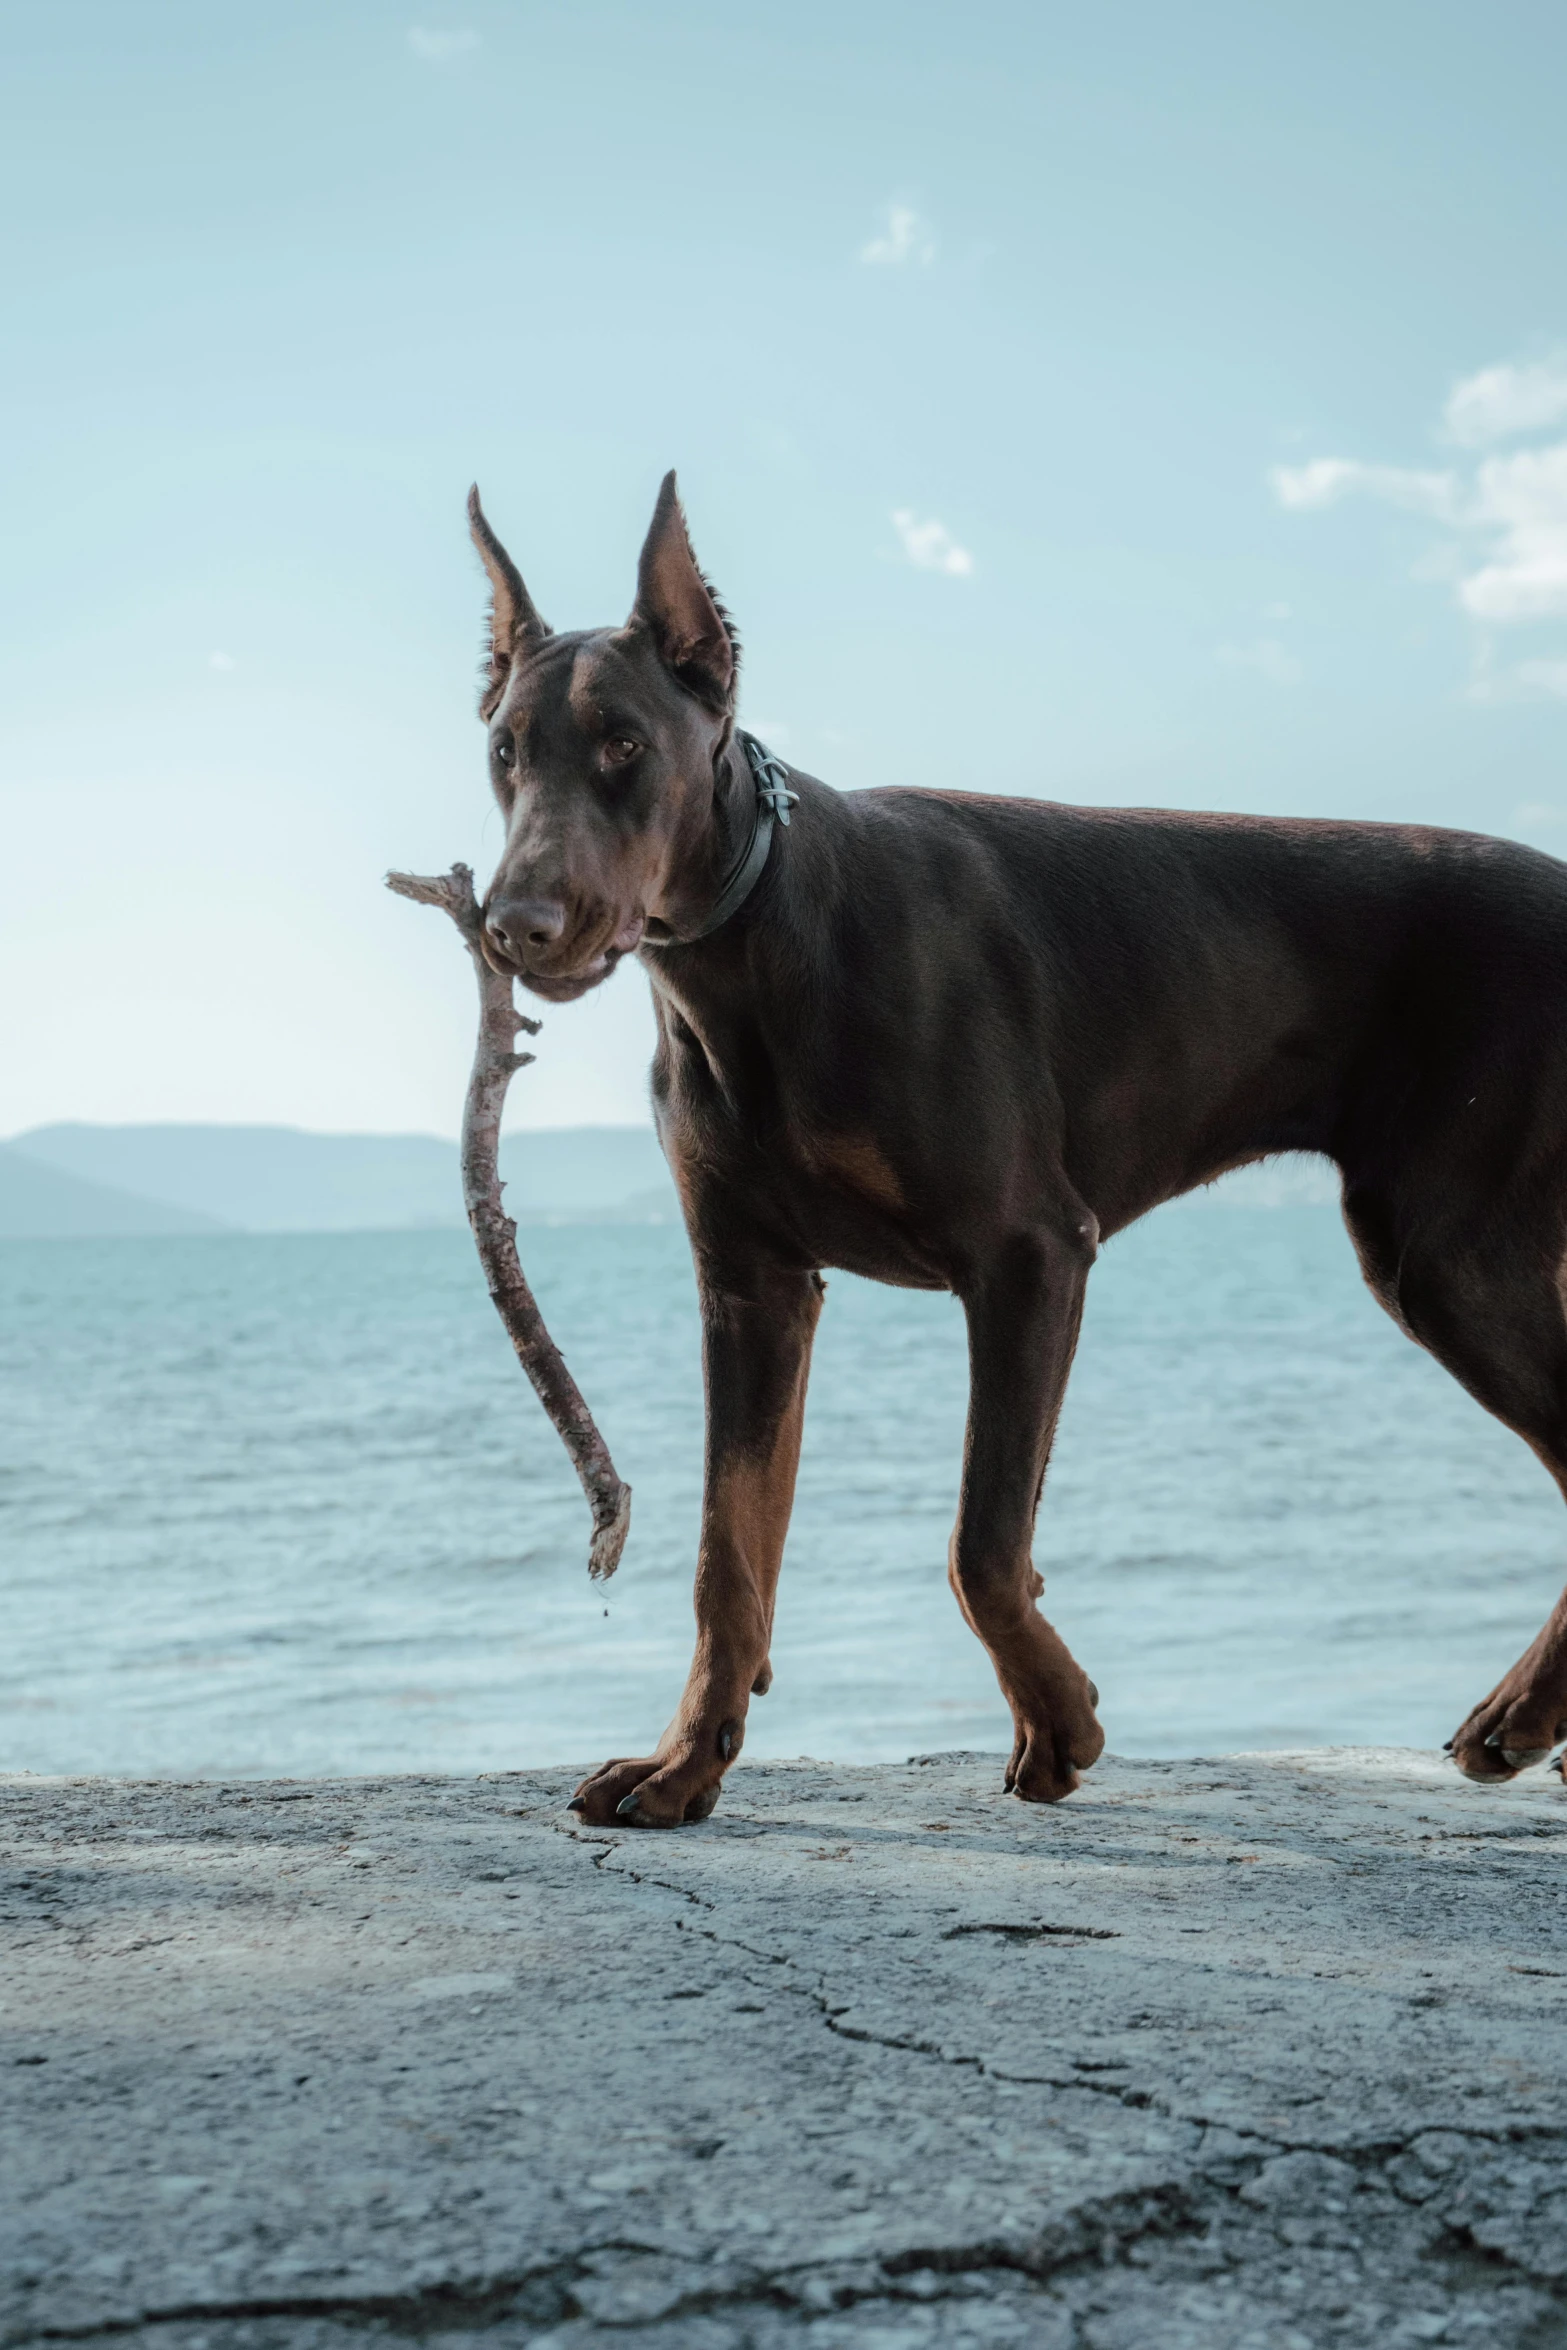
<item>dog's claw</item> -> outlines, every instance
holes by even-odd
[[[1503,1739],[1501,1731],[1494,1731],[1486,1736],[1484,1743],[1487,1748],[1493,1750],[1501,1750],[1503,1745]]]
[[[586,1803],[583,1795],[577,1794],[572,1797],[567,1806],[569,1812],[579,1815],[586,1815]]]
[[[1097,1710],[1100,1700],[1099,1691],[1096,1684],[1090,1679],[1087,1683],[1087,1689],[1090,1705]]]
[[[1454,1752],[1455,1742],[1454,1738],[1450,1738],[1443,1743],[1442,1751],[1446,1754],[1450,1755]]]
[[[617,1817],[636,1824],[642,1817],[637,1791],[633,1790],[620,1800],[616,1808]]]

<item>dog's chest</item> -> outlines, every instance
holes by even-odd
[[[940,1289],[951,1286],[947,1266],[911,1193],[914,1186],[870,1118],[844,1118],[844,1095],[854,1092],[831,1055],[812,1052],[809,1038],[769,1035],[761,1023],[696,1022],[682,1006],[679,1018],[662,1006],[663,1049],[654,1066],[654,1095],[660,1130],[695,1235],[714,1214],[732,1229],[736,1209],[758,1232],[786,1241],[814,1264],[851,1270],[899,1286]]]
[[[792,1133],[788,1142],[789,1219],[802,1246],[815,1261],[899,1286],[942,1289],[951,1285],[946,1267],[908,1196],[906,1183],[880,1143],[871,1134],[806,1129]]]

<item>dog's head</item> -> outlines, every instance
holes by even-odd
[[[491,780],[506,821],[506,844],[484,903],[483,946],[490,963],[550,1001],[570,1001],[598,985],[639,942],[650,918],[674,925],[707,876],[718,763],[732,735],[739,644],[724,609],[695,563],[672,473],[664,480],[639,564],[636,601],[624,627],[557,635],[542,621],[515,566],[488,525],[475,490],[468,501],[472,534],[492,586],[491,634],[480,713],[488,725]]]

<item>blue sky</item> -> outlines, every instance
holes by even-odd
[[[0,455],[9,558],[0,577],[0,839],[10,882],[0,976],[12,1013],[0,1076],[0,1134],[57,1117],[279,1119],[320,1127],[453,1130],[471,1033],[468,976],[446,927],[380,892],[383,868],[495,857],[473,695],[482,589],[461,513],[470,479],[557,626],[618,620],[660,473],[678,464],[697,545],[746,636],[745,716],[795,760],[843,787],[911,781],[1073,798],[1433,820],[1511,832],[1567,853],[1567,28],[1560,6],[1054,6],[579,0],[570,5],[86,5],[8,11],[0,115],[5,280]],[[629,969],[587,1004],[551,1014],[516,1109],[531,1124],[644,1115],[646,983]]]

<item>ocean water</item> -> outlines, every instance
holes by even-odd
[[[505,1768],[647,1750],[673,1708],[687,1663],[702,1443],[696,1304],[683,1235],[671,1228],[564,1227],[523,1234],[536,1291],[636,1495],[628,1554],[607,1590],[586,1579],[587,1511],[563,1454],[509,1353],[465,1234],[427,1233],[5,1244],[0,1250],[0,1578],[7,1636],[0,1657],[0,1766],[31,1771],[272,1774]],[[1331,1208],[1168,1208],[1111,1244],[1099,1262],[1036,1544],[1049,1613],[1097,1681],[1111,1748],[1141,1756],[1350,1741],[1438,1743],[1534,1635],[1563,1579],[1567,1533],[1557,1492],[1531,1455],[1395,1330],[1367,1297]],[[833,1276],[817,1345],[798,1501],[780,1592],[773,1692],[750,1712],[749,1752],[857,1760],[1009,1743],[1006,1710],[943,1580],[960,1457],[966,1366],[958,1306]]]

